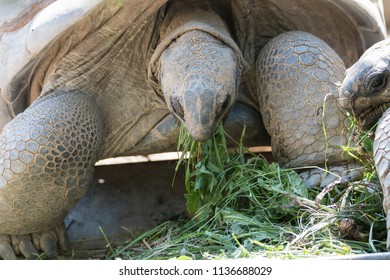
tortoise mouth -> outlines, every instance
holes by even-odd
[[[387,109],[390,108],[390,102],[386,103],[384,103],[375,107],[371,107],[364,111],[359,114],[358,119],[359,124],[363,127],[364,130],[370,130],[379,120]]]

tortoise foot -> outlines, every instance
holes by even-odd
[[[43,252],[48,258],[55,258],[58,254],[58,248],[66,252],[69,248],[69,241],[63,224],[48,231],[24,235],[12,235],[0,234],[0,258],[7,260],[12,260],[17,259],[17,255],[21,255],[27,259],[36,259],[40,257],[39,252]]]
[[[334,185],[340,184],[357,181],[362,179],[363,173],[364,171],[361,165],[355,164],[345,164],[347,165],[333,166],[327,169],[321,168],[317,168],[309,169],[299,174],[302,179],[307,187],[318,187],[327,189]]]

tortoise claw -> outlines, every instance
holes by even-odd
[[[14,250],[16,254],[21,254],[27,259],[36,259],[39,255],[37,250],[36,249],[33,244],[30,236],[28,235],[12,235],[12,243]]]
[[[302,172],[299,174],[302,179],[307,187],[318,187],[328,189],[330,186],[348,182],[360,181],[363,175],[363,171],[362,167],[356,164],[346,164],[348,165],[334,166],[330,167],[328,170],[322,169],[312,169]]]
[[[39,251],[44,252],[50,258],[54,258],[58,256],[58,248],[65,251],[69,249],[69,241],[63,224],[49,231],[39,233],[35,233],[27,235],[12,235],[0,234],[0,258],[4,259],[11,260],[17,259],[16,255],[23,255],[27,259],[37,259],[39,256]]]
[[[11,239],[9,235],[0,234],[0,257],[5,260],[16,260],[17,258],[12,246]]]
[[[32,234],[35,246],[37,248],[47,254],[49,258],[53,258],[58,256],[58,246],[61,250],[68,251],[69,249],[69,241],[64,225],[60,225],[52,230],[40,233]]]
[[[57,244],[57,237],[54,232],[55,231],[49,231],[41,233],[37,234],[33,234],[38,236],[34,237],[34,238],[39,245],[39,248],[50,258],[56,257],[58,255]]]
[[[362,177],[363,174],[358,172],[351,172],[350,174],[342,176],[332,181],[323,187],[322,191],[316,196],[315,201],[315,205],[318,206],[320,205],[321,201],[324,197],[325,195],[331,191],[337,186],[342,186],[347,185],[350,183],[359,181]]]
[[[58,238],[58,244],[60,249],[64,251],[69,251],[70,249],[70,243],[64,224],[63,224],[55,228],[56,232],[56,234]]]

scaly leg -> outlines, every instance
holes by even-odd
[[[284,167],[327,166],[339,166],[352,161],[343,152],[340,147],[348,144],[347,118],[339,109],[337,100],[339,86],[344,76],[345,68],[343,61],[324,41],[308,33],[297,31],[292,31],[280,35],[269,41],[259,54],[257,61],[257,72],[260,109],[266,129],[270,135],[274,158]],[[317,185],[324,184],[322,175],[315,174],[305,178],[308,185]],[[345,168],[341,168],[341,172],[336,168],[333,172],[342,173]]]
[[[390,147],[389,143],[390,135],[390,110],[387,110],[382,117],[376,129],[375,135],[374,146],[374,157],[376,169],[382,186],[383,192],[383,205],[386,216],[388,236],[387,234],[387,248],[390,252],[390,171]]]
[[[40,98],[24,112],[20,114],[7,125],[0,136],[0,257],[5,258],[15,258],[15,254],[21,253],[28,258],[32,258],[39,250],[43,250],[52,255],[56,253],[56,241],[63,248],[66,242],[65,233],[63,227],[63,221],[68,212],[85,193],[93,177],[94,163],[98,160],[104,127],[97,106],[88,95],[78,92],[70,92],[60,91]]]

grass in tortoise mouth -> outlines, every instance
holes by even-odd
[[[375,125],[376,125],[379,120],[387,109],[390,108],[390,103],[385,103],[375,107],[371,107],[368,109],[362,112],[358,117],[359,122],[361,126],[364,130],[369,130]]]
[[[381,205],[382,198],[379,182],[372,179],[338,187],[326,195],[319,207],[315,206],[315,199],[321,190],[316,188],[307,188],[295,170],[280,168],[278,164],[268,162],[259,155],[251,153],[240,143],[236,143],[236,148],[229,151],[226,145],[226,134],[220,124],[216,133],[209,141],[202,143],[194,142],[182,128],[177,149],[189,155],[189,159],[182,157],[177,164],[185,167],[186,173],[185,181],[188,216],[166,222],[155,228],[144,233],[115,249],[111,248],[107,255],[109,259],[218,259],[245,257],[254,257],[303,258],[307,257],[367,253],[386,251],[386,225]]]

